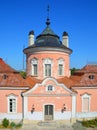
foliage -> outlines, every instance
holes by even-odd
[[[14,122],[9,123],[11,122],[6,118],[4,118],[1,125],[0,124],[0,128],[17,128],[17,129],[21,127],[22,127],[22,122],[17,124]]]
[[[26,76],[26,72],[24,71],[20,71],[20,74],[25,80]]]
[[[11,128],[17,127],[16,126],[15,122],[11,122],[10,125]]]
[[[72,68],[71,70],[71,74],[72,76],[77,69],[76,68]]]
[[[6,118],[4,118],[2,122],[2,124],[6,129],[9,125],[9,120]]]
[[[22,127],[22,124],[20,123],[18,124],[16,124],[16,128],[18,128]]]
[[[97,118],[89,120],[84,120],[82,121],[82,125],[86,127],[93,127],[91,128],[97,127]]]

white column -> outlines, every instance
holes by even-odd
[[[27,119],[28,107],[28,97],[25,97],[24,95],[23,100],[23,110],[24,114],[22,115],[24,115],[24,119]]]
[[[71,118],[75,118],[76,114],[76,95],[72,95],[72,109]]]

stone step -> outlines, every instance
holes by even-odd
[[[55,127],[56,126],[56,122],[54,121],[41,121],[37,123],[39,124],[37,125],[42,126],[49,126],[47,127],[54,126]]]

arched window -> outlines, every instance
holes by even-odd
[[[38,74],[38,60],[35,58],[33,58],[31,62],[32,68],[32,74],[33,76],[37,76]]]
[[[60,58],[59,60],[58,58],[58,74],[59,76],[63,76],[64,74],[64,59]]]
[[[11,94],[7,96],[8,106],[8,113],[16,113],[17,111],[17,96],[13,94]]]
[[[46,91],[54,91],[54,86],[53,85],[50,85],[46,86]]]
[[[85,93],[85,94],[82,95],[82,112],[89,112],[90,110],[90,94]]]
[[[52,60],[49,58],[47,58],[43,60],[44,68],[44,76],[51,76],[52,70]]]

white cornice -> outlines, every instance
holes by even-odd
[[[90,86],[92,87],[85,86],[87,87],[71,87],[74,89],[97,89],[97,86],[94,87]]]
[[[0,87],[0,90],[9,90],[7,89],[14,90],[28,90],[30,88],[26,87]]]
[[[31,94],[36,88],[42,86],[40,85],[44,86],[45,85],[47,81],[52,81],[58,86],[59,86],[63,88],[71,94],[68,95],[75,95],[76,93],[71,90],[63,84],[59,83],[58,82],[55,78],[49,77],[51,78],[48,78],[44,79],[42,83],[36,83],[36,85],[34,87],[27,91],[21,94],[24,96],[27,96]],[[33,95],[34,95],[34,94],[33,93]],[[47,94],[46,93],[46,95],[47,95]]]

